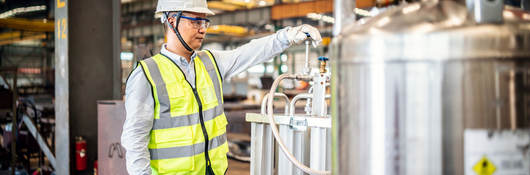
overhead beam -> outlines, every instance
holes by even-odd
[[[45,33],[35,32],[8,32],[4,33],[0,33],[0,46],[14,43],[26,40],[33,40],[40,39],[44,39],[46,38],[46,34]]]
[[[217,34],[231,36],[236,36],[240,37],[245,36],[252,34],[253,34],[253,32],[248,30],[247,28],[239,26],[227,25],[215,25],[208,28],[207,31],[208,34]]]
[[[213,9],[215,9],[227,11],[232,11],[244,9],[251,9],[259,7],[263,7],[269,5],[274,4],[274,0],[223,0],[219,1],[208,1],[208,8]]]
[[[5,19],[0,19],[0,28],[6,28],[25,31],[42,32],[54,32],[54,21],[34,20],[23,19],[17,18],[3,18]]]
[[[210,1],[206,4],[208,4],[208,8],[212,9],[216,9],[226,11],[234,11],[239,9],[243,9],[246,7],[242,6],[236,5],[235,4],[227,3],[220,1]]]
[[[317,1],[312,1],[296,3],[292,3],[280,4],[272,6],[271,11],[271,19],[276,20],[299,17],[304,17],[309,13],[325,13],[332,12],[333,10],[333,1],[331,0],[315,0]]]
[[[311,1],[295,3],[285,3],[281,4],[273,5],[271,9],[271,19],[276,20],[299,17],[305,17],[309,13],[329,13],[333,12],[333,0],[314,0],[316,1]],[[375,6],[375,0],[356,0],[356,8],[367,8]]]
[[[36,40],[45,39],[46,37],[46,35],[44,34],[39,34],[41,35],[27,36],[23,38],[7,40],[8,41],[0,41],[0,46],[5,45],[11,44],[22,41],[27,40]]]
[[[364,9],[376,6],[376,0],[357,0],[355,1],[356,5],[356,8],[359,8]]]

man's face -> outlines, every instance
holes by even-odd
[[[206,32],[206,28],[200,27],[202,26],[197,25],[197,21],[192,20],[181,17],[179,23],[178,30],[180,33],[185,42],[194,50],[196,50],[200,48],[202,44],[203,39],[205,38]],[[189,12],[185,12],[181,14],[186,17],[197,18],[206,18],[206,14]],[[170,21],[173,26],[175,25],[176,19],[171,17]],[[173,33],[172,30],[171,33]]]

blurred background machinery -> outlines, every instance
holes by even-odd
[[[98,117],[110,115],[99,114],[98,106],[104,106],[105,100],[111,100],[118,105],[122,100],[125,82],[136,61],[150,56],[158,52],[163,41],[163,28],[154,13],[157,0],[109,0],[87,1],[59,0],[0,0],[0,124],[2,128],[0,174],[11,173],[10,167],[18,167],[17,172],[25,172],[32,173],[38,170],[54,170],[59,174],[92,174],[97,171],[96,166],[102,142],[97,129],[105,128]],[[332,4],[330,0],[307,1],[293,0],[272,1],[268,0],[208,0],[208,6],[218,14],[210,17],[213,24],[208,30],[208,39],[203,48],[208,49],[226,50],[235,48],[249,41],[272,33],[281,28],[305,23],[317,26],[325,37],[325,45],[313,50],[311,55],[326,55],[332,23],[329,19],[332,12]],[[248,174],[250,150],[250,124],[246,122],[244,117],[246,112],[259,112],[261,100],[272,83],[274,77],[281,73],[302,69],[299,65],[304,60],[304,48],[300,46],[286,51],[272,61],[258,65],[241,74],[229,81],[224,81],[225,109],[229,122],[229,135],[234,162],[229,174],[237,173]],[[36,139],[29,134],[23,120],[23,113],[18,113],[32,104],[39,115],[28,114],[51,151],[50,159],[44,155],[37,157],[35,152],[42,152]],[[293,82],[286,85],[293,89],[307,86]],[[50,160],[56,158],[61,167],[52,167]],[[117,132],[121,132],[118,127],[112,127]],[[27,139],[28,144],[18,143]],[[78,160],[84,163],[78,168]],[[10,137],[13,130],[15,137]],[[305,9],[300,12],[294,9]],[[114,110],[122,110],[118,106]],[[84,138],[80,142],[77,138]]]
[[[370,19],[349,23],[347,19],[335,19],[345,21],[340,31],[334,39],[332,47],[333,85],[334,133],[334,174],[429,174],[433,175],[474,174],[530,174],[530,164],[530,108],[529,104],[530,36],[530,14],[522,9],[504,5],[504,1],[469,0],[465,3],[450,1],[430,1],[406,4],[386,11]],[[335,16],[348,16],[347,10]]]

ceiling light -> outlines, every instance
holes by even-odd
[[[263,1],[259,1],[258,5],[260,6],[264,6],[268,4],[266,2],[262,0]]]
[[[327,16],[323,15],[322,18],[323,21],[326,22],[330,23],[334,23],[334,18],[330,16]]]
[[[504,11],[503,13],[503,17],[506,18],[514,18],[514,14],[510,11]]]
[[[134,55],[132,52],[121,52],[120,54],[120,58],[121,60],[125,60],[129,61],[133,59]]]
[[[528,20],[530,20],[530,14],[526,13],[525,13],[522,15],[523,19]]]
[[[45,5],[42,5],[38,6],[22,7],[13,9],[0,14],[0,18],[5,18],[13,16],[19,13],[24,13],[38,11],[46,10],[46,6]]]
[[[321,20],[325,22],[332,23],[334,23],[334,18],[330,16],[323,15],[315,13],[308,13],[307,16],[307,18],[314,20]]]
[[[354,9],[354,10],[356,14],[363,16],[372,16],[372,15],[369,11],[357,8]]]

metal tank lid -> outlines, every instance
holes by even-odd
[[[463,59],[498,58],[500,59],[530,57],[530,13],[513,8],[505,7],[503,13],[503,22],[487,24],[477,24],[464,4],[452,1],[427,1],[402,5],[388,10],[379,15],[367,20],[363,24],[357,23],[346,26],[334,42],[341,48],[341,55],[339,59],[343,61],[406,60],[430,60]]]

